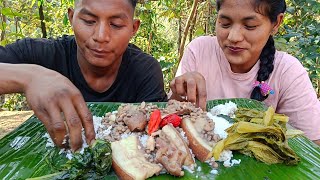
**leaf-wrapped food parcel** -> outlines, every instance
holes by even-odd
[[[55,173],[40,177],[32,178],[28,180],[52,179],[103,179],[104,176],[107,175],[111,168],[112,162],[112,156],[111,143],[107,141],[100,140],[96,140],[91,146],[85,148],[83,153],[78,152],[74,153],[72,159],[66,161],[66,157],[62,157],[63,155],[59,153],[55,153],[60,151],[59,149],[48,155],[48,161]]]

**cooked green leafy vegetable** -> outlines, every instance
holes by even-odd
[[[32,178],[28,180],[49,179],[53,180],[56,179],[103,179],[104,176],[107,175],[111,168],[112,162],[112,158],[111,143],[106,141],[100,140],[96,140],[92,145],[84,149],[83,154],[78,152],[74,153],[72,159],[68,160],[65,156],[59,154],[59,150],[52,151],[52,153],[48,155],[47,161],[53,169],[55,173],[40,177]]]
[[[236,111],[236,116],[235,121],[237,122],[227,129],[228,137],[221,141],[219,141],[213,149],[212,153],[215,159],[219,159],[220,154],[224,149],[235,150],[239,151],[241,153],[249,156],[253,156],[257,159],[267,164],[284,163],[288,165],[295,165],[301,160],[292,149],[288,145],[287,139],[288,139],[286,124],[288,121],[288,117],[284,115],[280,114],[276,114],[274,109],[270,106],[267,111],[263,112],[257,110],[240,108]],[[291,132],[290,134],[291,136],[299,132]]]

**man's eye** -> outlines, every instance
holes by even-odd
[[[113,28],[118,29],[124,26],[120,25],[117,24],[112,23],[110,24]]]
[[[93,25],[95,22],[96,21],[81,19],[88,25]]]

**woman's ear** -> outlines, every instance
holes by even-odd
[[[271,32],[271,35],[274,35],[278,32],[279,28],[283,21],[284,15],[284,13],[280,13],[277,17],[277,21],[275,22]]]

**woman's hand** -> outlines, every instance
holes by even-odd
[[[35,114],[43,123],[55,144],[60,147],[64,147],[63,142],[68,131],[69,134],[71,149],[74,151],[82,147],[82,129],[84,127],[86,139],[88,144],[95,139],[95,135],[92,116],[81,93],[73,84],[70,80],[57,72],[38,66],[33,74],[30,79],[25,85],[24,90],[29,105],[33,110]]]
[[[207,96],[205,79],[204,78],[200,73],[196,72],[188,72],[184,74],[175,78],[171,81],[170,86],[172,93],[172,97],[171,95],[170,99],[175,99],[181,101],[188,101],[193,103],[197,103],[195,104],[200,107],[204,110],[206,109],[206,104]]]

